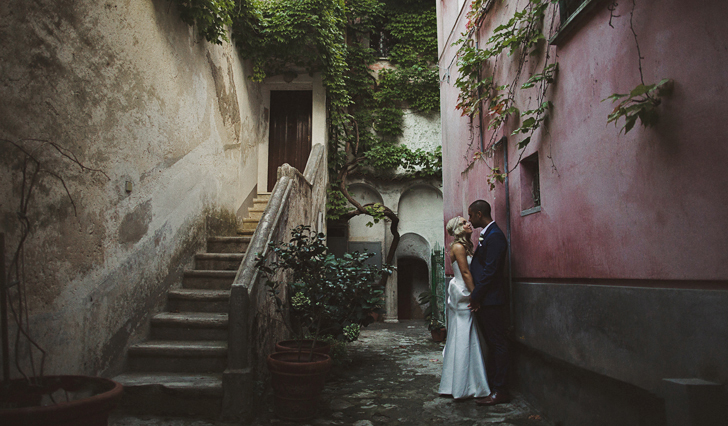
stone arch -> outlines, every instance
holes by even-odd
[[[408,187],[404,189],[398,203],[398,214],[400,221],[399,228],[400,234],[413,233],[419,234],[427,240],[430,246],[434,246],[437,241],[441,246],[444,239],[443,200],[442,193],[440,190],[430,185],[419,183]]]
[[[373,222],[371,217],[367,215],[360,215],[349,219],[349,241],[384,241],[385,233],[385,224],[383,220],[370,227],[366,226],[368,222]],[[354,183],[349,186],[349,192],[353,198],[362,204],[375,203],[383,203],[383,199],[379,191],[372,186],[365,183]]]
[[[424,319],[424,314],[417,301],[420,294],[429,288],[430,280],[430,253],[431,247],[429,243],[423,236],[413,233],[407,233],[401,236],[396,255],[398,268],[397,277],[397,311],[398,319]]]

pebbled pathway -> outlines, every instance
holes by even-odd
[[[343,365],[334,367],[329,377],[319,405],[318,417],[306,423],[290,423],[276,418],[273,409],[272,394],[265,398],[266,406],[251,426],[279,426],[300,425],[322,426],[329,425],[374,426],[423,425],[450,425],[459,426],[490,425],[513,426],[554,426],[533,409],[516,394],[512,402],[492,407],[479,407],[473,400],[457,402],[450,398],[440,397],[437,393],[442,363],[442,344],[433,342],[422,320],[412,321],[403,321],[397,324],[376,323],[364,329],[358,341],[348,345],[348,359]],[[195,420],[149,418],[143,419],[117,418],[111,421],[110,426],[226,426],[230,423]]]

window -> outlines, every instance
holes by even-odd
[[[568,34],[576,27],[578,22],[588,15],[590,11],[594,9],[598,4],[603,3],[603,0],[559,0],[560,20],[560,26],[558,31],[548,42],[553,45],[558,45],[566,39]]]
[[[541,199],[540,186],[539,167],[538,154],[537,152],[521,160],[520,165],[521,171],[520,175],[521,205],[521,216],[524,216],[541,211]]]
[[[373,30],[370,36],[370,46],[375,52],[375,56],[382,58],[388,58],[390,49],[392,45],[391,38],[389,32],[380,27]]]
[[[575,13],[581,4],[585,2],[585,0],[559,0],[560,15],[561,23],[566,23],[569,18]]]

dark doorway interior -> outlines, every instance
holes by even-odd
[[[286,162],[303,173],[311,150],[312,131],[311,127],[312,109],[312,91],[271,91],[270,98],[270,117],[268,171],[268,192],[272,191],[277,179],[277,168]]]
[[[427,264],[424,260],[416,258],[398,258],[397,265],[398,319],[424,319],[424,315],[423,310],[417,302],[420,293],[428,289],[429,283],[429,276]]]

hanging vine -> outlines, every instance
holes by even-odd
[[[607,123],[613,123],[618,127],[618,122],[621,118],[625,120],[620,132],[628,133],[634,126],[638,118],[644,127],[649,127],[654,125],[658,122],[659,116],[656,109],[661,103],[661,98],[670,94],[673,87],[673,81],[669,79],[663,79],[657,83],[645,84],[642,66],[642,56],[638,38],[633,23],[634,13],[636,6],[636,1],[632,0],[632,8],[630,12],[629,26],[635,41],[638,59],[638,66],[640,78],[640,84],[626,94],[615,93],[601,101],[609,100],[616,102],[622,99],[607,118]],[[614,2],[607,8],[611,11],[609,25],[613,28],[612,19],[619,16],[614,14],[618,3]]]
[[[471,130],[474,116],[487,116],[487,129],[491,131],[487,143],[483,144],[482,150],[476,150],[465,171],[473,167],[476,162],[492,155],[499,131],[511,116],[520,121],[520,126],[511,132],[511,136],[520,136],[517,145],[521,155],[530,142],[534,133],[540,128],[553,104],[545,98],[549,88],[555,79],[559,64],[552,60],[550,47],[545,43],[544,23],[549,6],[558,0],[529,0],[521,10],[517,8],[507,22],[495,28],[492,35],[485,43],[486,48],[479,48],[473,37],[479,29],[492,5],[492,1],[476,0],[471,4],[466,31],[456,43],[459,47],[456,57],[459,75],[454,85],[460,90],[456,108],[471,119]],[[515,101],[519,92],[536,88],[537,106],[521,112]],[[542,70],[531,75],[525,83],[518,85],[529,57],[544,56]],[[512,80],[501,84],[496,81],[498,62],[510,60],[509,65],[516,65]],[[497,167],[488,166],[492,170],[487,179],[492,189],[498,181],[502,182],[507,174],[517,166],[520,160],[520,156],[511,170],[501,170]],[[552,8],[549,36],[554,32],[556,8]]]
[[[235,6],[231,13],[233,39],[242,56],[253,63],[253,81],[261,81],[267,76],[302,70],[310,74],[320,71],[327,94],[329,125],[329,168],[332,184],[328,191],[328,218],[346,220],[362,214],[370,216],[374,224],[383,219],[389,220],[393,238],[385,262],[391,264],[399,240],[397,215],[388,207],[381,204],[361,204],[348,193],[347,182],[351,176],[386,178],[428,178],[441,176],[442,162],[440,148],[430,152],[397,144],[397,138],[402,135],[403,110],[407,108],[416,113],[425,114],[439,109],[439,92],[435,5],[426,0],[235,0]],[[380,71],[376,78],[370,66],[377,61],[377,52],[369,46],[372,35],[387,34],[391,43],[388,60],[394,67]],[[198,16],[213,9],[218,0],[196,0],[195,4],[209,4],[191,10],[197,14],[184,22],[210,22]],[[206,31],[211,42],[216,42],[215,31]],[[222,20],[217,19],[212,22],[221,29]]]

